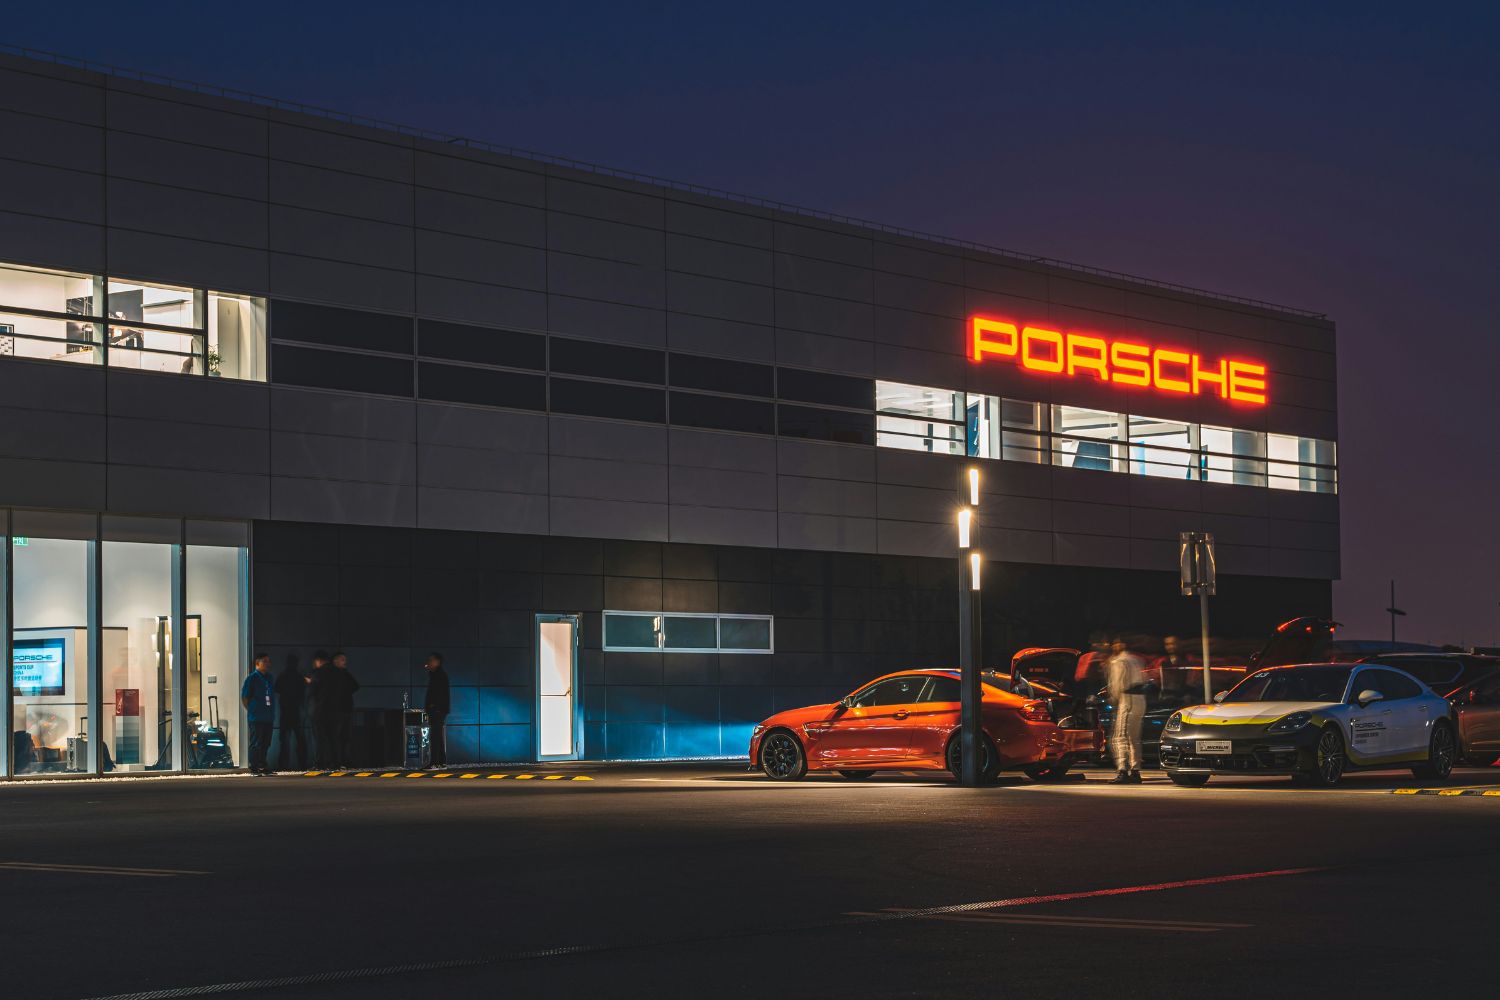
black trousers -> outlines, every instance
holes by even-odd
[[[315,718],[315,737],[314,746],[315,766],[321,769],[332,768],[338,766],[338,737],[339,727],[337,714],[333,712],[324,712]]]
[[[252,771],[261,771],[268,770],[267,755],[274,730],[274,722],[251,721],[249,725],[250,729],[249,752],[249,766]]]
[[[282,771],[297,770],[306,770],[308,766],[308,734],[300,720],[282,719],[280,727],[280,745],[278,755],[277,769]],[[292,749],[294,743],[296,747],[295,756]]]
[[[352,727],[353,713],[349,709],[338,712],[337,720],[334,752],[336,757],[334,763],[342,767],[352,764]]]
[[[447,713],[440,713],[428,712],[430,754],[431,764],[441,767],[447,765],[445,723]]]

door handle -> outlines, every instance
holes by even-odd
[[[893,718],[899,720],[904,719],[908,717],[910,713],[907,711],[900,711],[893,713]]]

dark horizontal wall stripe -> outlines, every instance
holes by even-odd
[[[605,383],[553,378],[551,382],[551,408],[554,412],[661,423],[665,423],[665,392],[661,390]]]
[[[420,319],[418,327],[418,352],[425,357],[472,362],[541,371],[546,371],[547,339],[542,335]]]
[[[649,383],[659,385],[665,383],[665,355],[663,351],[573,340],[553,336],[551,340],[551,368],[553,372]]]
[[[777,376],[778,397],[784,399],[828,405],[873,409],[875,401],[875,384],[870,379],[778,367]]]
[[[272,367],[274,383],[365,393],[412,397],[412,361],[396,358],[322,350],[275,343],[272,347]]]
[[[874,415],[853,413],[846,411],[787,405],[778,406],[778,425],[781,436],[824,440],[833,442],[874,445]]]
[[[542,411],[546,408],[546,376],[425,362],[419,363],[419,394],[422,399],[467,403]]]
[[[407,354],[413,353],[412,321],[409,317],[302,303],[273,300],[270,304],[270,327],[276,339],[310,342],[343,347]]]
[[[673,391],[671,395],[671,422],[675,425],[746,432],[770,435],[775,433],[775,416],[773,404],[754,400],[694,394]]]
[[[711,357],[673,353],[670,357],[669,381],[673,387],[702,389],[713,391],[770,397],[774,395],[774,370],[771,366]]]

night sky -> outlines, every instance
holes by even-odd
[[[404,3],[98,4],[11,4],[0,26],[0,41],[304,102],[1230,293],[1325,311],[1339,323],[1343,580],[1334,587],[1337,613],[1351,636],[1387,635],[1387,580],[1397,579],[1404,639],[1500,645],[1500,547],[1494,514],[1500,495],[1496,243],[1500,222],[1500,65],[1495,57],[1496,5],[1314,5],[1096,4],[566,4]]]

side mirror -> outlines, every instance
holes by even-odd
[[[853,703],[852,696],[846,696],[837,703],[836,710],[840,712],[845,711],[853,707]]]
[[[1384,700],[1384,695],[1380,692],[1372,689],[1368,689],[1359,693],[1356,700],[1360,707],[1365,707],[1375,702]]]
[[[1226,691],[1220,691],[1213,696],[1213,700],[1216,705],[1222,703],[1227,696],[1228,692]]]

